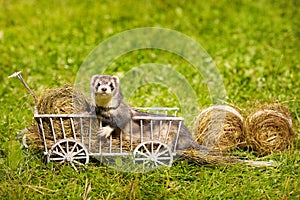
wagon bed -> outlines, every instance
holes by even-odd
[[[173,161],[173,157],[176,156],[176,147],[181,126],[184,119],[181,117],[177,117],[178,108],[136,108],[137,110],[158,114],[162,113],[166,115],[135,116],[131,119],[128,131],[121,130],[118,135],[111,134],[108,138],[99,137],[98,130],[102,128],[102,121],[97,118],[97,116],[89,114],[40,114],[35,111],[34,116],[38,126],[39,132],[43,140],[44,153],[47,158],[47,162],[56,161],[63,163],[67,162],[73,165],[84,165],[88,163],[90,156],[98,158],[103,162],[105,158],[118,157],[130,157],[134,164],[137,164],[152,168],[162,166],[170,167]],[[138,121],[139,125],[139,130],[134,130],[133,124]],[[169,142],[172,135],[172,146]],[[125,138],[125,132],[127,133]]]

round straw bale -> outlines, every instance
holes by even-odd
[[[207,108],[203,110],[198,116],[195,123],[195,138],[198,143],[207,146],[216,151],[226,151],[234,149],[241,146],[245,143],[244,126],[243,118],[239,111],[231,106],[223,105],[215,105]]]
[[[246,124],[246,140],[248,145],[258,152],[259,155],[265,155],[269,154],[273,152],[279,152],[284,150],[289,147],[294,136],[292,125],[292,119],[288,107],[278,103],[270,105],[264,105],[259,107],[251,114],[247,117]]]

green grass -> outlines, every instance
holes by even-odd
[[[6,78],[14,72],[21,70],[23,76],[33,90],[39,92],[46,88],[56,87],[75,80],[77,71],[86,57],[99,43],[120,32],[139,27],[159,27],[173,29],[189,36],[202,45],[214,60],[222,76],[228,97],[226,101],[244,109],[251,108],[256,100],[267,102],[280,101],[291,109],[295,127],[299,126],[300,76],[300,21],[299,4],[298,0],[284,1],[261,0],[254,2],[249,0],[235,1],[120,1],[43,1],[28,0],[24,1],[0,0],[0,80],[2,85],[0,92],[0,199],[86,199],[234,199],[300,199],[300,163],[299,140],[294,142],[291,149],[285,152],[274,154],[265,159],[278,161],[280,165],[273,168],[253,168],[240,165],[228,166],[200,166],[182,161],[176,162],[171,168],[144,174],[123,173],[96,163],[90,163],[85,169],[78,172],[67,166],[62,167],[52,163],[46,165],[42,161],[42,155],[37,153],[20,149],[19,143],[15,141],[16,133],[33,122],[32,108],[33,104],[32,99],[18,80]],[[202,77],[196,75],[191,65],[178,56],[158,50],[141,50],[129,53],[119,58],[108,68],[108,72],[122,75],[133,66],[138,66],[144,63],[154,63],[171,64],[172,68],[181,73],[189,82],[198,96],[200,109],[211,104],[209,93]],[[174,94],[169,95],[168,88],[154,85],[147,85],[136,90],[129,103],[135,106],[151,106],[155,105],[174,106],[178,103]],[[242,153],[255,159],[252,153]],[[299,135],[299,128],[294,129]]]

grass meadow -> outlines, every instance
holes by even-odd
[[[199,165],[182,161],[175,162],[171,168],[145,173],[129,173],[121,172],[95,162],[90,162],[86,168],[75,172],[71,166],[60,166],[55,163],[43,164],[42,154],[31,150],[24,150],[16,139],[17,132],[34,123],[32,110],[34,103],[31,97],[17,79],[6,78],[16,71],[21,71],[24,78],[36,94],[47,88],[51,88],[74,82],[79,68],[84,60],[98,44],[120,32],[141,27],[158,27],[171,29],[183,33],[199,43],[211,56],[223,78],[228,103],[238,106],[247,113],[253,108],[256,102],[280,102],[289,107],[293,118],[295,133],[299,135],[300,115],[300,11],[300,2],[296,0],[266,0],[252,1],[248,0],[176,1],[171,0],[161,1],[110,1],[106,0],[94,1],[64,0],[60,1],[34,0],[0,0],[0,113],[0,199],[300,199],[300,141],[296,139],[289,150],[258,159],[254,152],[248,151],[235,152],[249,159],[273,160],[281,164],[275,167],[267,167],[255,168],[239,164],[233,165]],[[199,108],[205,108],[211,104],[209,92],[201,77],[196,77],[191,65],[178,56],[159,50],[138,50],[117,58],[107,71],[121,76],[132,67],[146,63],[159,63],[168,64],[187,79],[197,95]],[[169,93],[168,88],[150,84],[139,88],[129,102],[133,106],[177,106],[176,95]]]

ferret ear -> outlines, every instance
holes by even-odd
[[[118,76],[112,76],[112,77],[117,84],[119,84],[120,81]]]
[[[94,87],[94,85],[97,79],[101,78],[100,77],[99,75],[93,75],[91,79],[90,86],[93,87]]]

